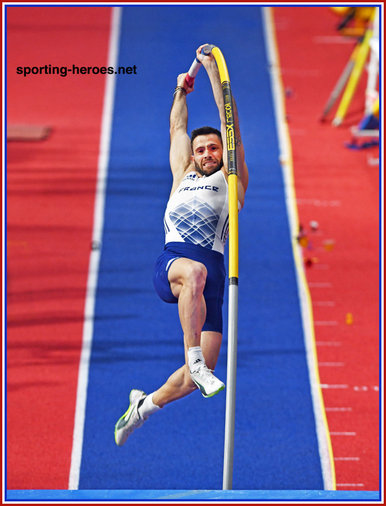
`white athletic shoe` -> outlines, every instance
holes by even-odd
[[[142,426],[147,418],[141,418],[138,412],[138,405],[140,401],[146,397],[146,394],[142,391],[136,389],[132,389],[129,395],[129,400],[130,402],[128,410],[125,412],[117,422],[115,426],[115,441],[118,446],[122,446],[126,441],[129,435],[136,429]]]
[[[215,395],[225,388],[224,383],[214,376],[212,370],[208,369],[208,368],[205,364],[201,364],[195,369],[190,371],[191,378],[200,390],[202,394],[205,398],[211,397]]]

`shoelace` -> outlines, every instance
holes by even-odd
[[[201,369],[203,373],[208,373],[206,372],[212,373],[215,371],[211,369],[204,365],[200,365],[197,369],[195,369],[192,371],[190,371],[192,375],[193,374],[200,372]]]
[[[210,383],[210,384],[214,384],[216,382],[216,378],[213,375],[213,370],[212,370],[205,366],[202,366],[195,371],[193,371],[193,374],[197,372],[198,373],[206,376],[206,381]]]

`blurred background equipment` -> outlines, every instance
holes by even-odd
[[[356,39],[354,47],[349,59],[330,96],[323,111],[321,119],[325,120],[338,98],[342,93],[342,96],[332,123],[335,127],[341,125],[351,104],[353,96],[356,90],[364,68],[370,53],[370,63],[368,67],[368,81],[364,103],[364,112],[368,114],[372,108],[374,101],[378,98],[377,85],[379,56],[378,46],[379,48],[379,16],[377,7],[350,7],[343,8],[331,7],[330,9],[340,16],[345,15],[344,20],[339,24],[337,28],[340,34],[345,37],[353,37]]]

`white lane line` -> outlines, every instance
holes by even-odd
[[[364,484],[362,483],[337,483],[336,486],[343,487],[364,487]]]
[[[345,363],[343,362],[319,362],[319,366],[322,367],[344,367],[345,365]]]
[[[360,458],[358,457],[335,457],[334,460],[337,461],[360,461]]]
[[[92,241],[93,247],[90,254],[89,267],[83,329],[83,340],[79,367],[77,393],[70,472],[68,489],[73,490],[78,489],[82,452],[89,369],[89,365],[93,333],[93,327],[95,303],[95,297],[97,285],[101,250],[100,247],[103,228],[107,173],[110,150],[111,130],[114,100],[115,84],[114,75],[106,75],[106,85],[104,97],[98,165],[97,184],[94,209],[94,221]],[[118,56],[118,46],[120,29],[121,11],[120,7],[113,7],[112,11],[108,61],[108,67],[116,67]]]
[[[323,389],[347,389],[348,387],[348,385],[344,384],[322,384],[319,386]]]
[[[352,412],[352,407],[326,407],[326,411],[329,412]]]
[[[342,431],[340,432],[330,432],[330,435],[335,436],[347,436],[354,437],[358,434],[356,432]]]
[[[341,201],[339,200],[330,200],[309,199],[304,199],[300,198],[296,201],[299,206],[306,205],[311,205],[317,207],[337,207],[341,206]]]

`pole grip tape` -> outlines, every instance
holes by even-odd
[[[193,62],[185,78],[185,80],[188,86],[191,87],[193,86],[195,78],[197,75],[200,68],[202,64],[196,57]],[[214,46],[210,44],[206,44],[202,49],[200,53],[206,55],[210,54],[211,51]]]
[[[201,63],[197,58],[195,58],[188,72],[189,77],[194,78],[195,78],[202,64]]]
[[[237,175],[237,164],[236,153],[235,138],[234,123],[233,110],[231,89],[229,80],[222,83],[224,102],[226,125],[227,154],[228,174],[233,174]]]

